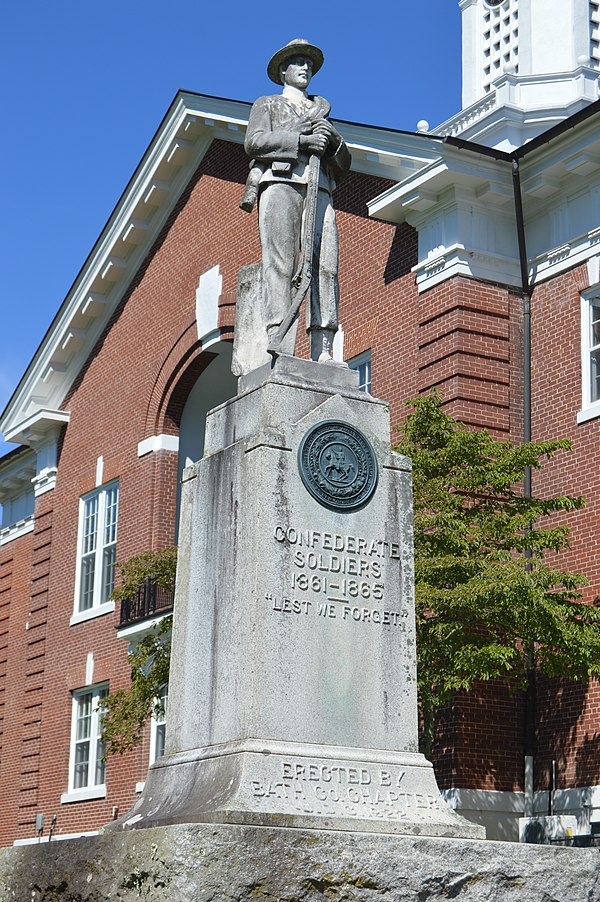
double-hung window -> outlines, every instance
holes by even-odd
[[[111,599],[114,585],[119,497],[119,482],[112,482],[83,497],[80,502],[79,535],[79,548],[76,579],[77,578],[74,622],[114,610],[114,605]]]
[[[95,687],[88,687],[73,694],[71,741],[69,779],[69,791],[62,796],[61,802],[70,802],[106,796],[104,752],[104,745],[102,739],[102,712],[98,704],[108,693],[108,687],[104,685]]]
[[[581,341],[582,363],[582,408],[578,416],[578,421],[581,422],[596,416],[600,416],[600,292],[595,291],[594,295],[582,298],[581,305]]]

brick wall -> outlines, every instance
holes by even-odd
[[[542,496],[567,494],[587,497],[586,509],[562,515],[554,520],[570,527],[571,549],[547,558],[550,563],[566,570],[585,573],[590,583],[581,593],[587,603],[600,596],[600,556],[598,552],[600,509],[600,475],[593,462],[598,444],[598,421],[577,424],[577,413],[581,408],[580,292],[590,286],[585,264],[535,288],[532,300],[532,439],[538,441],[571,437],[573,452],[562,452],[533,477],[533,492]],[[459,698],[453,708],[453,732],[443,730],[435,756],[436,770],[441,786],[477,786],[494,789],[522,788],[523,696],[518,692],[509,693],[499,685],[489,685],[472,694]],[[539,678],[537,684],[535,788],[547,790],[552,759],[557,762],[557,786],[561,788],[600,784],[600,761],[598,755],[598,716],[600,712],[600,686]],[[498,388],[497,435],[506,434],[517,442],[522,436],[522,352],[520,300],[499,287],[497,314],[507,309],[507,364],[496,367],[504,357],[502,350],[489,357],[476,355],[475,370],[483,366],[487,375],[493,373]],[[452,386],[462,383],[463,397],[451,407],[465,422],[493,426],[489,411],[482,415],[479,391],[464,397],[473,383],[456,375],[449,380]],[[475,321],[475,333],[490,320],[480,312]],[[471,283],[476,298],[486,286]],[[494,331],[497,336],[502,329],[500,321]],[[483,346],[492,350],[488,337]],[[502,349],[497,337],[492,342]],[[434,334],[434,343],[443,341]]]
[[[474,788],[497,791],[517,791],[523,789],[523,745],[524,695],[502,681],[478,685],[469,694],[462,694],[442,712],[437,740],[432,757],[439,788]]]
[[[571,437],[573,451],[561,453],[540,472],[534,474],[533,488],[540,495],[567,494],[586,497],[585,509],[559,517],[570,529],[571,548],[552,559],[558,567],[585,574],[590,584],[581,591],[584,601],[591,602],[600,596],[600,472],[596,464],[600,435],[600,420],[593,420],[577,424],[577,414],[581,407],[580,292],[589,287],[587,265],[581,265],[536,288],[532,301],[533,388],[532,393],[532,437],[537,440]],[[539,788],[548,788],[548,773],[553,757],[557,762],[558,787],[594,785],[600,783],[600,758],[598,754],[600,701],[600,685],[595,681],[589,689],[584,685],[541,680],[539,692]]]
[[[0,548],[0,712],[1,746],[0,769],[0,830],[0,842],[7,844],[17,828],[17,821],[24,816],[20,806],[23,779],[28,768],[27,763],[31,752],[33,779],[37,782],[39,742],[26,743],[27,720],[26,707],[26,682],[29,689],[29,697],[39,702],[40,690],[33,690],[28,673],[28,646],[25,626],[27,622],[31,584],[33,537],[31,533]]]
[[[148,760],[148,735],[140,749],[107,763],[107,799],[60,805],[60,794],[67,789],[72,691],[84,687],[88,653],[94,653],[94,683],[110,680],[110,690],[129,684],[125,642],[114,637],[117,612],[72,626],[79,497],[95,488],[97,459],[103,456],[104,482],[117,477],[121,483],[117,559],[172,544],[175,533],[177,454],[163,451],[137,458],[138,442],[156,433],[176,434],[187,395],[213,357],[198,342],[195,325],[195,294],[200,275],[218,264],[223,278],[219,324],[231,334],[239,266],[261,259],[256,218],[237,209],[248,165],[241,147],[215,141],[195,174],[75,383],[64,405],[72,415],[62,443],[56,489],[38,500],[35,532],[0,549],[0,711],[6,711],[2,736],[0,843],[34,834],[35,813],[57,814],[57,833],[93,829],[132,806],[136,781],[144,779]],[[340,234],[341,322],[344,327],[347,359],[371,348],[374,394],[390,401],[393,424],[405,416],[404,400],[435,385],[442,389],[452,412],[474,427],[486,426],[502,437],[522,438],[522,323],[520,298],[505,287],[457,277],[418,296],[411,267],[416,263],[416,235],[411,228],[367,219],[366,201],[388,187],[384,180],[354,174],[335,194]],[[442,785],[511,789],[520,782],[522,700],[502,687],[487,686],[450,709],[436,755]],[[535,367],[539,376],[534,403],[534,436],[570,434],[578,363],[578,306],[575,326],[571,320],[578,298],[574,276],[568,275],[537,293],[534,308]],[[577,457],[561,460],[544,475],[546,490],[575,491],[582,481],[600,498],[595,474],[584,473],[583,460],[593,460],[594,424],[577,431]],[[588,564],[594,581],[600,574],[591,528],[598,511],[594,505],[573,524],[588,541],[564,559]],[[571,328],[563,362],[551,350],[551,331]],[[564,772],[587,780],[591,771],[570,761]],[[555,387],[567,379],[571,388],[554,404]],[[597,697],[588,695],[583,706],[597,718]],[[306,337],[300,334],[298,347],[306,354]],[[551,357],[552,370],[543,369],[547,357]],[[592,719],[581,735],[591,735]]]

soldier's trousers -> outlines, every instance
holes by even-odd
[[[297,269],[301,251],[302,224],[306,186],[279,182],[272,182],[262,186],[259,202],[259,227],[262,252],[263,281],[267,331],[271,331],[281,323],[291,303],[291,281]],[[330,194],[319,189],[316,214],[310,301],[306,304],[307,329],[319,328],[336,330],[339,294],[338,279],[338,232]]]

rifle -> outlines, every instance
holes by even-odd
[[[290,307],[280,326],[273,335],[267,349],[275,360],[280,353],[281,343],[298,314],[300,307],[310,288],[312,277],[312,265],[320,169],[320,158],[315,154],[310,154],[308,180],[301,243],[301,257],[300,262],[292,281],[293,294]]]

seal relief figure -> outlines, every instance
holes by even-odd
[[[378,476],[377,458],[370,442],[360,430],[350,424],[339,421],[322,421],[308,430],[299,447],[298,462],[301,478],[307,490],[320,504],[332,510],[343,511],[357,510],[364,506],[372,496],[377,486]]]
[[[247,302],[260,308],[252,311],[253,328],[248,330],[240,323],[242,335],[236,339],[236,356],[242,361],[246,355],[245,342],[260,342],[272,356],[293,354],[299,310],[305,298],[311,359],[331,363],[333,339],[338,327],[338,234],[330,193],[348,173],[351,163],[350,153],[342,137],[329,120],[330,104],[325,98],[308,94],[307,89],[312,77],[323,65],[323,52],[305,39],[295,39],[274,54],[267,67],[268,78],[284,87],[281,94],[259,97],[251,109],[244,148],[251,159],[249,176],[240,206],[249,213],[258,199],[259,232],[262,252],[262,263],[260,301],[255,296]],[[240,362],[237,373],[248,372],[248,366]],[[238,290],[238,308],[243,305],[243,291]]]

